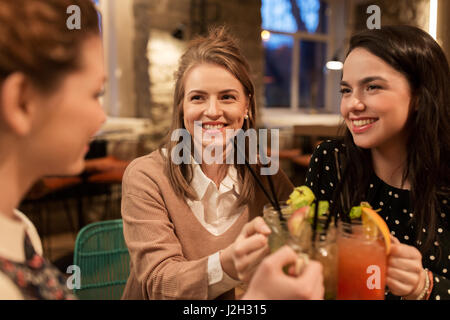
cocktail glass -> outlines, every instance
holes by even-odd
[[[337,263],[338,251],[336,239],[336,227],[332,221],[327,230],[325,230],[326,219],[318,219],[315,243],[309,247],[308,253],[311,258],[320,262],[323,267],[323,271],[325,291],[325,300],[335,300],[337,297]]]
[[[318,222],[318,229],[314,246],[312,242],[312,227],[310,223],[305,221],[302,225],[302,229],[298,236],[294,236],[290,234],[287,226],[287,222],[292,212],[290,207],[284,203],[279,205],[286,220],[280,221],[278,212],[272,206],[268,205],[264,207],[264,212],[263,216],[266,223],[272,231],[268,239],[268,243],[272,253],[284,245],[288,245],[296,252],[300,255],[306,255],[310,258],[321,262],[323,269],[325,292],[325,299],[336,299],[337,287],[337,255],[336,232],[334,225],[332,223],[326,232],[324,229],[325,220],[320,219]]]
[[[280,220],[278,211],[277,211],[270,205],[264,205],[263,218],[271,230],[271,233],[268,238],[268,242],[271,253],[274,252],[284,245],[289,245],[298,253],[306,252],[310,244],[308,241],[307,234],[310,230],[306,227],[299,237],[293,237],[289,232],[287,222],[292,213],[291,207],[284,202],[280,202],[280,208],[284,218],[284,220]]]
[[[385,281],[387,257],[384,242],[381,235],[374,237],[369,235],[369,233],[364,231],[364,227],[360,221],[352,221],[352,223],[340,222],[338,228],[337,242],[338,244],[338,290],[337,299],[342,300],[384,300],[385,296]]]

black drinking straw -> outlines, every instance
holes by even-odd
[[[342,193],[343,191],[342,181],[341,176],[341,172],[340,163],[337,152],[335,152],[334,155],[337,174],[338,180],[339,181],[337,191],[339,191],[339,198],[341,205],[341,209],[344,210],[344,201]],[[328,214],[327,220],[325,226],[325,230],[328,230],[329,225],[331,221],[331,219],[334,215],[335,220],[335,224],[337,224],[338,220],[337,210],[334,210]],[[343,216],[347,216],[344,214],[343,212]],[[343,221],[346,218],[342,218]]]
[[[315,203],[314,215],[313,224],[313,231],[312,240],[313,250],[315,247],[315,242],[317,230],[318,218],[318,213],[319,201],[318,199],[314,201]]]
[[[275,206],[274,208],[276,209],[280,216],[280,219],[283,220],[284,218],[282,215],[281,211],[274,187],[273,182],[270,175],[267,175],[268,180],[270,189],[272,194]]]
[[[275,209],[278,212],[280,221],[285,221],[285,219],[282,214],[278,202],[274,202],[264,187],[261,181],[257,176],[253,169],[251,167],[247,160],[244,153],[244,159],[246,167],[247,167],[255,180],[265,195],[266,197]],[[234,145],[236,150],[242,155],[242,154],[236,144],[235,138],[234,141]],[[271,181],[269,176],[269,184],[271,184]],[[272,189],[273,185],[271,185]]]
[[[339,183],[342,183],[341,172],[341,168],[338,154],[335,152],[334,154],[336,167],[337,169],[337,174]],[[341,207],[343,211],[345,210],[344,203],[343,195],[342,192],[344,192],[344,187],[342,184],[342,187],[340,191],[339,196],[341,204]],[[345,212],[342,212],[343,216],[346,216]]]

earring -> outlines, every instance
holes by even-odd
[[[246,118],[246,121],[249,117],[247,113],[244,117],[245,120]]]

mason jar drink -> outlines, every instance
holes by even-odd
[[[332,223],[327,231],[324,230],[325,221],[322,219],[318,221],[318,227],[314,247],[312,241],[312,227],[310,223],[305,221],[302,225],[301,230],[297,236],[291,235],[287,226],[287,222],[292,213],[291,208],[284,203],[281,203],[280,208],[285,219],[280,222],[279,214],[272,206],[268,205],[264,207],[264,212],[263,216],[266,223],[272,231],[268,239],[268,244],[272,253],[284,245],[289,245],[293,250],[299,254],[306,254],[312,259],[319,261],[323,267],[323,271],[325,291],[325,299],[336,299],[337,291],[337,256],[336,229]]]
[[[337,284],[338,250],[336,239],[336,228],[333,222],[329,225],[328,230],[324,230],[326,219],[319,219],[316,234],[316,238],[313,245],[310,246],[309,256],[313,259],[320,262],[323,267],[323,272],[325,291],[325,300],[335,300],[337,297]]]
[[[364,231],[362,223],[358,221],[352,221],[352,223],[346,223],[342,222],[339,224],[337,240],[338,246],[338,293],[337,298],[341,300],[384,300],[385,296],[385,285],[387,257],[384,242],[381,234],[376,237],[370,237]]]

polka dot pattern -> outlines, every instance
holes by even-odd
[[[369,178],[366,199],[374,209],[380,209],[379,214],[387,224],[392,235],[396,237],[401,243],[419,248],[429,232],[427,223],[419,229],[416,221],[417,217],[414,213],[414,209],[410,201],[410,191],[391,187],[372,173]],[[423,266],[433,272],[433,280],[438,279],[433,286],[433,291],[430,297],[431,300],[445,300],[450,299],[450,280],[446,278],[450,267],[450,234],[448,218],[449,207],[447,199],[439,199],[443,205],[437,216],[435,238],[430,242],[431,246],[427,251],[422,253],[423,261]],[[339,185],[336,172],[335,153],[344,153],[345,145],[335,141],[328,140],[319,145],[315,150],[306,177],[309,185],[318,198],[330,201],[333,197],[333,193]],[[422,241],[416,238],[416,230],[421,231]],[[388,292],[386,299],[399,299]]]

